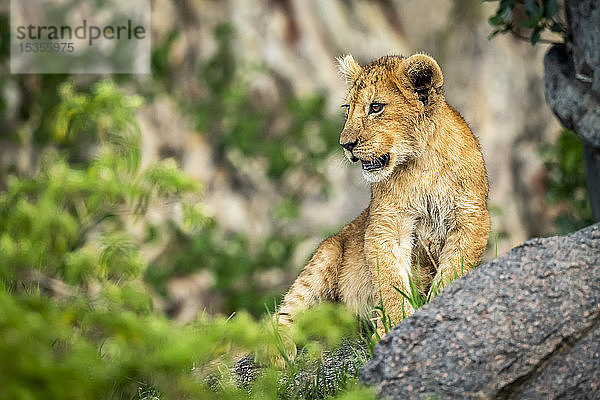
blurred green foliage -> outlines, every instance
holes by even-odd
[[[39,170],[30,174],[12,175],[7,180],[7,190],[0,194],[0,304],[0,358],[13,361],[1,367],[0,384],[4,398],[122,398],[123,393],[135,393],[138,382],[153,378],[168,384],[175,394],[189,385],[191,378],[181,374],[181,369],[195,361],[206,341],[186,328],[174,331],[167,320],[152,314],[152,300],[139,278],[146,265],[138,249],[140,244],[125,228],[126,224],[144,215],[149,204],[195,190],[197,186],[168,160],[153,165],[145,170],[140,170],[139,129],[133,111],[143,104],[139,97],[123,95],[110,81],[101,81],[94,85],[90,93],[77,93],[69,81],[60,86],[60,103],[53,111],[54,119],[52,125],[56,141],[67,144],[83,136],[90,146],[73,161],[69,162],[70,151],[48,148],[43,154]]]
[[[269,109],[254,96],[247,83],[239,74],[231,43],[235,38],[235,32],[229,23],[218,24],[215,30],[217,49],[200,70],[199,80],[205,84],[205,92],[201,99],[189,110],[195,119],[198,131],[202,132],[212,143],[218,161],[224,162],[234,169],[241,168],[228,158],[228,152],[234,149],[244,157],[258,158],[266,160],[268,177],[275,180],[279,179],[292,169],[299,170],[310,176],[317,177],[325,189],[326,179],[321,168],[338,145],[338,138],[342,120],[327,116],[325,96],[321,95],[300,99],[292,96],[284,99],[278,107]],[[280,124],[273,124],[277,118],[283,118],[284,122]]]
[[[548,189],[546,197],[549,204],[555,206],[558,211],[555,221],[559,233],[564,234],[578,230],[593,223],[592,213],[587,191],[582,149],[582,143],[574,132],[564,129],[559,136],[554,144],[544,147],[540,152],[548,172]]]
[[[582,143],[572,131],[564,129],[554,144],[542,148],[540,152],[548,172],[548,190],[546,196],[549,205],[554,206],[557,212],[554,222],[559,233],[564,234],[580,229],[593,223],[593,219],[586,184],[586,178],[582,153]],[[495,14],[489,18],[489,23],[496,28],[490,36],[490,38],[499,33],[512,33],[519,36],[518,28],[530,30],[530,41],[533,46],[541,39],[541,35],[545,30],[560,34],[566,42],[567,29],[559,8],[565,6],[557,0],[486,0],[490,1],[498,1],[498,7]]]
[[[124,215],[140,216],[157,196],[165,199],[183,192],[192,192],[197,189],[196,184],[178,171],[171,159],[156,163],[144,170],[140,170],[139,131],[133,111],[142,105],[142,98],[122,95],[110,81],[103,81],[94,85],[91,95],[75,93],[73,86],[69,81],[59,87],[61,102],[55,109],[54,135],[58,143],[66,143],[82,136],[88,142],[87,150],[77,155],[72,162],[74,152],[50,150],[42,152],[40,170],[29,176],[12,176],[8,178],[6,191],[0,194],[0,254],[0,270],[7,284],[12,286],[20,270],[35,269],[75,284],[88,277],[124,279],[140,272],[142,262],[132,239],[123,232]],[[94,269],[98,264],[104,267]]]
[[[518,36],[517,29],[525,29],[530,32],[529,39],[533,46],[540,40],[542,33],[546,30],[566,36],[566,30],[565,23],[559,18],[559,5],[558,0],[485,0],[490,1],[498,2],[498,7],[494,15],[489,18],[489,23],[495,28],[490,35],[490,38],[500,33],[512,32]]]
[[[264,274],[282,272],[292,258],[298,241],[293,237],[278,235],[269,236],[260,240],[256,246],[251,246],[246,236],[236,233],[224,234],[212,220],[198,233],[189,235],[179,232],[175,238],[173,246],[147,270],[146,279],[158,292],[166,295],[165,285],[171,277],[185,276],[201,271],[210,271],[214,277],[213,292],[223,300],[222,312],[229,314],[243,308],[256,316],[263,314],[266,306],[271,306],[279,301],[282,295],[282,289],[262,282]]]
[[[194,398],[211,398],[210,391],[201,380],[195,379],[191,371],[194,364],[204,365],[227,349],[222,345],[231,341],[251,347],[265,342],[265,336],[258,324],[241,313],[233,322],[222,319],[200,321],[193,325],[180,327],[160,316],[126,309],[122,300],[102,293],[92,303],[77,296],[58,302],[36,293],[12,293],[1,290],[0,295],[0,337],[0,355],[3,360],[11,360],[0,365],[0,383],[2,387],[2,398],[19,399],[109,399],[135,398],[143,384],[150,384],[161,393],[161,399],[195,396]],[[142,298],[147,295],[138,292],[135,297]],[[113,290],[124,291],[124,287]]]
[[[186,203],[185,193],[197,191],[197,185],[180,171],[172,160],[157,161],[143,170],[140,166],[140,134],[133,112],[143,103],[139,97],[124,95],[110,80],[93,84],[89,92],[78,92],[72,83],[66,82],[59,86],[59,101],[51,112],[50,129],[59,145],[45,147],[39,168],[28,173],[11,174],[6,180],[7,189],[0,194],[0,360],[11,360],[0,364],[0,397],[14,399],[130,399],[156,396],[161,399],[202,398],[240,399],[245,398],[274,399],[287,392],[294,399],[294,367],[281,371],[267,367],[248,392],[239,388],[229,370],[234,356],[274,345],[275,333],[271,331],[270,316],[258,322],[241,310],[232,318],[200,316],[194,323],[182,326],[154,312],[152,294],[141,277],[148,266],[139,248],[146,239],[131,235],[130,228],[143,220],[152,204],[176,203],[192,214],[199,212],[197,206]],[[315,341],[333,345],[351,330],[352,318],[347,311],[327,306],[314,314],[320,330],[309,329],[304,334],[302,326],[314,327],[309,315],[298,331],[307,347],[316,348]],[[272,240],[273,247],[266,250],[266,264],[286,254],[286,247]],[[349,375],[340,387],[370,397],[356,382],[356,377]],[[218,242],[194,243],[202,249],[199,253],[219,259],[220,249],[205,249]],[[243,261],[241,249],[229,257]],[[203,220],[199,215],[187,215],[190,221]],[[83,139],[85,146],[74,145]]]
[[[359,332],[360,328],[357,324],[357,318],[348,312],[340,312],[340,308],[336,305],[324,303],[312,310],[303,312],[297,315],[293,326],[294,330],[294,342],[300,346],[316,346],[316,353],[314,347],[308,349],[313,350],[313,355],[320,355],[323,350],[323,344],[330,348],[339,344],[342,338],[346,339],[351,338]]]

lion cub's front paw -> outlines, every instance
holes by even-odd
[[[297,348],[290,333],[290,335],[281,335],[281,341],[277,344],[276,351],[277,351],[270,360],[273,365],[278,368],[283,369],[292,362],[293,362],[297,354]]]
[[[290,326],[279,324],[274,326],[273,339],[267,346],[264,352],[259,355],[260,361],[280,369],[284,368],[294,360],[297,354],[297,348],[293,339]]]

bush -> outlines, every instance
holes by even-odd
[[[565,129],[561,133],[554,144],[543,148],[541,154],[548,172],[546,199],[550,205],[554,206],[557,211],[555,223],[560,234],[565,234],[580,229],[593,223],[592,213],[587,190],[583,158],[582,143],[574,132]]]

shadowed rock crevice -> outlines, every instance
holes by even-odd
[[[600,398],[600,342],[598,338],[600,331],[600,225],[595,225],[567,236],[530,240],[502,257],[479,267],[451,285],[437,298],[399,325],[375,347],[374,357],[362,368],[361,377],[365,382],[376,386],[380,395],[393,398],[504,398],[592,398]]]

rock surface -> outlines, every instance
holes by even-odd
[[[375,386],[382,397],[401,398],[566,398],[600,398],[600,223],[567,236],[530,240],[501,257],[476,269],[444,290],[442,294],[399,325],[376,346],[373,359],[367,362],[361,372],[361,380]]]

